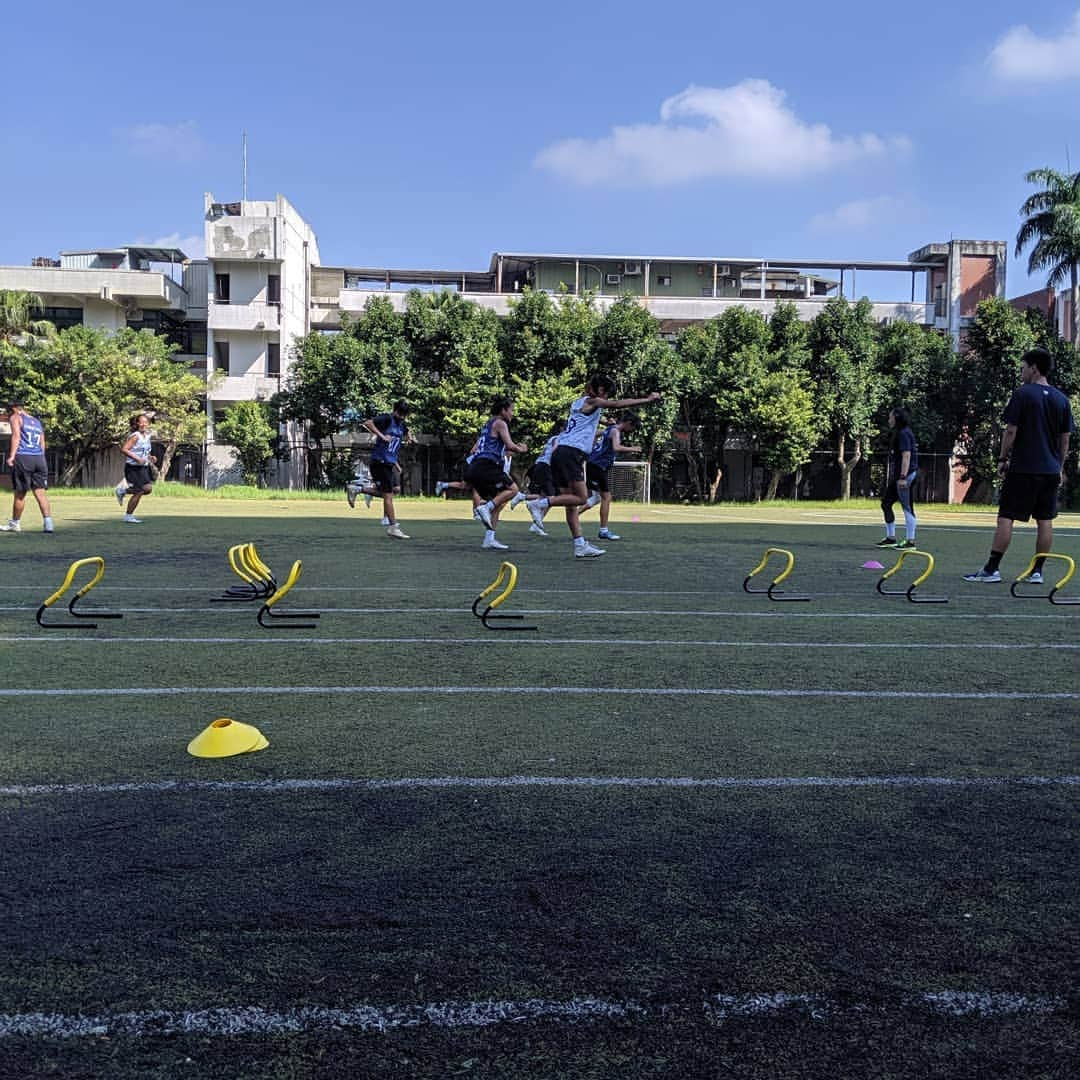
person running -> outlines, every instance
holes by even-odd
[[[528,507],[535,523],[542,527],[544,513],[552,506],[565,507],[567,525],[573,538],[574,556],[578,558],[600,557],[605,550],[587,543],[581,533],[579,514],[589,497],[584,472],[584,465],[593,448],[602,410],[615,410],[650,404],[661,400],[661,395],[655,391],[645,398],[613,399],[608,396],[614,392],[615,384],[608,376],[594,375],[587,382],[584,394],[573,402],[570,413],[553,454],[551,464],[553,478],[559,494],[530,501]]]
[[[542,452],[526,473],[528,493],[520,491],[514,496],[510,503],[511,510],[531,496],[549,498],[557,494],[551,470],[551,458],[563,428],[561,421],[554,426],[549,437],[546,441]],[[530,532],[546,537],[549,535],[543,527],[543,514],[540,523],[534,521],[529,527]]]
[[[119,484],[115,490],[119,504],[123,508],[125,495],[130,497],[123,518],[124,523],[139,524],[143,521],[134,514],[143,496],[151,494],[153,487],[153,479],[150,466],[156,463],[156,458],[151,452],[150,422],[147,414],[137,414],[130,419],[130,434],[120,449],[124,457],[125,478],[123,488]]]
[[[513,442],[507,425],[513,417],[513,401],[508,397],[497,397],[492,404],[489,419],[478,436],[472,457],[465,474],[465,481],[474,491],[474,518],[486,526],[482,547],[487,549],[506,550],[508,546],[497,541],[495,532],[502,507],[518,493],[518,488],[509,472],[507,458],[510,454],[527,452],[527,445]]]
[[[1068,397],[1046,381],[1052,367],[1052,357],[1046,349],[1036,348],[1025,353],[1021,360],[1021,385],[1013,394],[1003,413],[1005,425],[997,471],[1002,482],[997,522],[989,557],[982,568],[963,577],[969,582],[1001,582],[999,565],[1010,544],[1014,522],[1036,518],[1036,555],[1050,553],[1053,540],[1053,521],[1058,511],[1058,491],[1065,481],[1064,466],[1074,425]],[[1026,581],[1041,585],[1044,559],[1037,558]]]
[[[39,419],[25,411],[22,401],[15,400],[8,405],[8,417],[11,433],[10,446],[6,461],[11,472],[14,493],[11,517],[7,523],[0,526],[0,531],[21,533],[21,518],[24,510],[27,491],[32,491],[43,518],[43,531],[48,534],[54,533],[50,504],[47,494],[48,472],[46,457],[46,442],[43,427]]]
[[[891,433],[891,449],[888,471],[889,479],[881,502],[886,534],[875,546],[900,549],[915,548],[917,518],[913,509],[913,485],[917,476],[918,462],[918,449],[915,437],[910,425],[910,413],[905,407],[897,406],[889,412],[888,423]],[[897,541],[895,534],[895,517],[893,506],[898,500],[901,506],[905,524],[905,539]]]
[[[371,484],[355,480],[345,486],[349,507],[354,508],[357,495],[363,494],[366,506],[370,507],[374,495],[381,495],[383,502],[383,516],[387,524],[387,536],[398,539],[410,539],[400,527],[395,513],[394,494],[400,491],[399,477],[401,470],[398,457],[402,442],[414,442],[406,422],[410,409],[405,400],[398,400],[390,411],[364,421],[363,427],[376,437],[370,463]]]
[[[627,445],[621,441],[621,436],[637,429],[640,420],[634,413],[629,413],[620,419],[609,424],[600,440],[591,452],[586,463],[586,486],[592,492],[581,512],[589,509],[599,501],[600,509],[600,519],[599,540],[618,541],[622,538],[609,530],[608,526],[612,495],[610,488],[610,472],[619,453],[642,453],[642,447]]]

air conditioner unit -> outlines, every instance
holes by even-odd
[[[642,263],[638,262],[629,262],[625,264],[624,275],[629,276],[634,276],[641,275],[643,271]]]
[[[110,286],[104,285],[100,287],[99,298],[103,301],[110,301],[112,298]]]
[[[730,276],[731,272],[730,267],[726,265],[719,265],[716,271],[718,275],[722,277],[726,277]]]
[[[621,285],[622,275],[617,273],[609,273],[605,275],[605,283],[609,285]]]

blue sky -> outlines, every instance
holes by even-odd
[[[0,74],[7,118],[0,135],[0,264],[15,265],[68,248],[168,240],[198,252],[204,190],[225,201],[241,197],[241,130],[249,134],[249,197],[287,196],[316,229],[324,265],[484,268],[493,250],[743,257],[897,259],[925,243],[950,238],[1014,240],[1027,169],[1047,165],[1064,170],[1070,137],[1073,169],[1080,168],[1076,102],[1080,91],[1080,0],[1045,2],[1022,16],[1016,2],[959,0],[926,8],[848,2],[751,4],[624,2],[608,5],[416,2],[398,5],[302,3],[75,4],[62,0],[43,9],[21,4],[5,15],[5,58]],[[1009,295],[1028,287],[1022,262],[1009,262]]]

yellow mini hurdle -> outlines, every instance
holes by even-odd
[[[281,601],[285,597],[298,581],[302,571],[302,562],[298,559],[293,564],[285,583],[281,586],[267,599],[258,612],[257,619],[260,625],[267,629],[281,629],[285,628],[304,629],[315,628],[315,623],[304,624],[292,623],[287,627],[274,625],[263,620],[274,619],[290,620],[307,618],[314,619],[320,619],[320,612],[276,612],[272,610],[274,605]]]
[[[1061,605],[1080,605],[1080,597],[1070,597],[1056,598],[1056,593],[1066,585],[1074,575],[1076,570],[1076,563],[1071,557],[1054,553],[1038,553],[1033,556],[1027,567],[1016,581],[1011,584],[1010,592],[1013,597],[1021,599],[1048,599],[1052,604]],[[1037,559],[1060,561],[1065,564],[1066,570],[1065,575],[1058,580],[1049,593],[1024,593],[1018,591],[1018,586],[1024,584],[1027,577],[1033,570]]]
[[[72,585],[76,575],[81,568],[88,566],[95,566],[96,570],[91,580],[77,591],[68,604],[69,614],[77,619],[121,619],[123,614],[98,611],[83,613],[75,610],[75,605],[102,580],[105,570],[105,563],[103,557],[88,557],[75,561],[70,565],[62,585],[41,604],[36,613],[36,621],[44,628],[66,628],[93,629],[97,628],[97,623],[81,622],[47,623],[42,620],[46,610],[62,599]]]
[[[786,549],[771,547],[766,550],[762,559],[749,573],[743,582],[743,590],[750,594],[764,594],[774,601],[802,602],[811,601],[811,597],[807,595],[787,595],[777,587],[789,577],[793,570],[795,561],[793,553]],[[782,556],[787,560],[784,568],[765,589],[752,587],[750,583],[753,578],[764,570],[773,554]]]
[[[232,545],[228,550],[227,557],[231,568],[244,584],[229,586],[222,596],[212,598],[212,602],[247,601],[268,597],[276,591],[277,583],[272,573],[259,557],[253,543]]]
[[[492,614],[495,610],[505,602],[513,592],[517,582],[517,568],[513,563],[503,561],[500,566],[497,578],[477,596],[472,605],[472,613],[481,620],[485,627],[493,630],[534,631],[539,628],[535,626],[506,626],[492,625],[492,622],[523,620],[524,616],[515,614]],[[479,608],[484,599],[499,589],[503,590],[488,603],[482,613]]]
[[[890,596],[906,596],[911,603],[948,603],[948,597],[940,596],[917,596],[915,590],[930,577],[934,569],[934,559],[930,553],[916,549],[907,549],[900,552],[898,559],[894,566],[881,576],[877,583],[876,589],[881,595]],[[885,582],[899,571],[908,556],[919,557],[925,559],[927,563],[926,569],[905,589],[896,590],[884,588]]]

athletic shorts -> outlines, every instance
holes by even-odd
[[[1001,492],[998,516],[1015,521],[1025,522],[1034,517],[1037,521],[1054,519],[1058,513],[1058,493],[1060,482],[1060,474],[1037,474],[1015,473],[1010,471],[1006,475]]]
[[[371,459],[369,468],[373,486],[382,494],[393,493],[399,486],[395,468],[392,463]]]
[[[588,456],[584,451],[574,447],[562,446],[556,446],[552,458],[551,467],[552,477],[557,489],[562,490],[569,489],[584,481],[584,466]]]
[[[129,486],[140,491],[147,486],[152,486],[153,480],[148,466],[135,464],[130,462],[125,463],[124,471],[125,479]]]
[[[21,494],[31,490],[45,489],[48,485],[48,471],[46,459],[43,454],[33,455],[20,455],[16,454],[12,469],[12,481],[14,491]]]
[[[487,457],[476,457],[466,469],[465,480],[474,490],[480,496],[485,499],[492,499],[500,492],[508,489],[513,483],[512,478],[503,470],[501,462],[497,462]]]
[[[556,492],[550,464],[543,462],[535,462],[529,471],[528,476],[530,493],[546,496],[554,496]]]
[[[589,490],[599,492],[609,492],[608,470],[602,468],[591,462],[586,462],[586,485]]]

